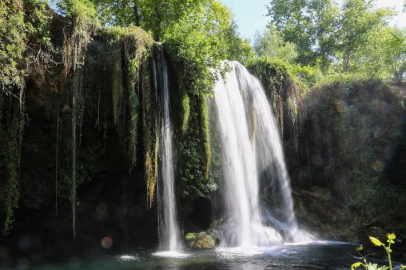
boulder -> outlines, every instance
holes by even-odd
[[[215,248],[218,241],[215,241],[214,237],[213,237],[209,234],[205,232],[200,232],[202,233],[188,233],[185,238],[188,244],[188,247],[192,249],[211,249]]]

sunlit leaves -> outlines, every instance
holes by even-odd
[[[377,246],[383,246],[383,243],[378,239],[374,237],[370,236],[369,238],[372,243]]]
[[[351,265],[351,270],[353,270],[361,266],[363,264],[360,262],[358,262]]]
[[[254,45],[255,51],[259,57],[266,57],[272,61],[279,59],[292,64],[298,55],[294,44],[290,42],[284,41],[281,33],[273,26],[269,26],[264,33],[256,33]]]
[[[23,59],[23,53],[25,49],[25,38],[26,40],[23,4],[22,0],[5,0],[0,2],[0,67],[0,86],[2,91],[8,92],[7,88],[10,86],[21,86],[21,76],[23,76],[23,70],[18,67],[18,65]]]

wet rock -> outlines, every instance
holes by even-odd
[[[186,236],[186,240],[188,243],[188,247],[192,249],[211,249],[215,248],[219,241],[216,241],[216,238],[209,234],[205,232],[200,232],[202,233],[188,233]]]

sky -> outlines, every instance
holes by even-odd
[[[229,7],[235,16],[235,21],[239,27],[239,31],[242,36],[251,39],[252,42],[256,31],[260,32],[264,30],[266,25],[269,20],[269,17],[266,17],[267,10],[266,5],[270,4],[270,0],[219,0],[223,3]],[[406,13],[402,13],[403,0],[376,0],[376,7],[386,7],[395,8],[399,15],[395,17],[391,23],[391,25],[397,25],[400,27],[406,27]],[[343,2],[340,0],[337,2]]]

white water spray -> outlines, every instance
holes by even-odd
[[[180,251],[181,247],[179,241],[179,230],[177,218],[176,204],[174,184],[173,158],[172,143],[172,131],[170,117],[170,101],[168,85],[167,65],[161,47],[162,57],[161,103],[162,105],[161,133],[161,144],[160,148],[161,158],[161,171],[160,178],[158,182],[158,191],[158,205],[160,245],[160,249],[163,250],[173,252]],[[155,68],[155,63],[153,63],[153,68]],[[157,74],[156,69],[153,74]],[[160,183],[163,187],[159,187]]]
[[[225,82],[220,76],[214,90],[215,103],[219,124],[219,131],[221,136],[223,155],[223,168],[224,180],[222,189],[228,220],[225,224],[223,230],[225,245],[245,247],[254,246],[269,246],[282,243],[283,239],[279,231],[283,230],[284,237],[288,232],[290,240],[296,241],[300,234],[297,228],[297,224],[293,209],[293,203],[291,194],[290,181],[287,174],[281,142],[272,111],[259,81],[254,77],[238,62],[229,62],[233,71],[227,73]],[[269,170],[273,179],[277,179],[282,195],[285,220],[275,225],[275,218],[267,220],[274,223],[274,229],[263,225],[259,199],[259,183],[258,179],[259,173]]]

